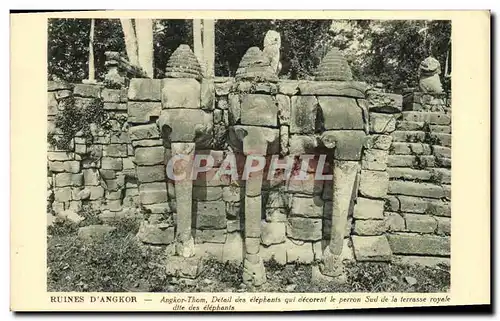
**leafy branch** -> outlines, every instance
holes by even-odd
[[[50,145],[62,150],[70,150],[73,138],[78,137],[84,138],[86,142],[93,142],[93,132],[95,128],[107,129],[111,128],[108,122],[109,116],[103,107],[103,103],[101,99],[95,98],[83,108],[75,106],[75,98],[71,96],[66,98],[65,98],[59,102],[63,106],[63,110],[57,114],[55,121],[55,126],[60,131],[56,134],[55,132],[50,132],[47,137]]]

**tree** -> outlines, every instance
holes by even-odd
[[[215,21],[212,19],[204,19],[203,22],[203,64],[205,68],[205,77],[212,78],[215,76],[214,66],[215,60]]]
[[[91,19],[49,19],[48,24],[48,78],[51,79],[52,75],[70,82],[79,82],[89,77],[89,50]],[[122,52],[125,48],[123,32],[118,19],[95,19],[94,38],[93,45],[94,53],[95,75],[95,79],[102,79],[106,72],[104,52],[109,50]]]
[[[153,41],[153,23],[151,19],[120,19],[122,26],[125,39],[125,43],[128,57],[131,64],[142,68],[149,77],[153,78],[153,52],[154,48]]]
[[[202,73],[205,77],[214,78],[215,45],[215,38],[214,34],[215,30],[215,21],[210,19],[193,19],[193,49],[194,53],[198,60],[202,68]]]
[[[132,19],[120,19],[121,25],[122,25],[125,43],[128,60],[132,65],[139,66],[138,45],[136,31],[134,27]]]
[[[253,46],[257,46],[262,47],[262,45],[265,34],[272,26],[270,20],[241,20],[225,19],[223,20],[218,20],[215,27],[215,74],[218,76],[234,76],[240,62],[247,49]]]
[[[339,47],[351,65],[355,79],[371,83],[383,82],[389,91],[399,91],[405,87],[417,87],[418,64],[430,54],[441,62],[444,89],[450,89],[450,79],[445,77],[446,57],[450,57],[451,21],[390,20],[217,20],[214,27],[215,39],[214,43],[215,58],[214,68],[216,76],[234,76],[242,57],[250,46],[257,46],[263,49],[263,40],[266,32],[271,29],[280,32],[282,45],[280,57],[282,66],[280,78],[295,79],[307,79],[312,75],[320,60],[332,45]],[[50,19],[49,24],[48,61],[49,73],[72,82],[78,82],[87,77],[89,50],[89,41],[90,19]],[[205,47],[201,23],[192,20],[152,20],[153,66],[153,76],[158,79],[163,77],[167,61],[174,50],[181,44],[191,45],[197,57],[205,57],[201,50]],[[94,44],[96,79],[100,79],[106,73],[104,51],[128,51],[122,26],[118,19],[96,19]],[[137,49],[137,59],[139,59],[139,49]],[[205,58],[200,58],[202,66]],[[425,33],[420,30],[427,28]]]
[[[154,78],[163,78],[167,62],[174,50],[178,48],[182,44],[187,44],[193,47],[193,21],[190,19],[175,19],[163,20],[154,20],[154,31],[153,35],[154,39]]]
[[[216,63],[215,68],[216,75],[223,76],[234,76],[240,62],[247,49],[253,46],[257,46],[263,49],[264,36],[268,30],[273,29],[280,33],[282,46],[281,51],[281,58],[282,68],[280,78],[298,79],[310,76],[319,62],[317,43],[327,34],[331,24],[331,20],[229,20],[218,20],[215,29],[216,55],[215,59]]]
[[[193,19],[193,50],[195,55],[201,64],[203,60],[203,43],[202,24],[202,20],[200,19]]]
[[[87,31],[90,27],[90,20],[82,19],[50,19],[48,23],[48,72],[49,80],[53,76],[64,79],[68,81],[80,81],[87,77],[87,64],[89,36]]]
[[[54,75],[69,82],[80,82],[88,77],[89,49],[89,34],[91,19],[48,19],[48,76],[49,80]],[[173,51],[181,44],[192,44],[191,21],[182,19],[174,19],[170,20],[152,20],[153,36],[153,77],[162,79],[167,61]],[[119,19],[95,19],[95,29],[93,45],[94,49],[95,75],[96,80],[103,79],[106,72],[104,51],[116,51],[126,53],[125,37],[121,23]]]
[[[282,78],[299,79],[309,78],[313,73],[326,51],[324,39],[328,37],[329,32],[332,22],[331,20],[276,20],[276,29],[281,35],[282,46],[281,53],[282,73]]]
[[[88,78],[89,82],[94,82],[95,80],[95,71],[94,54],[94,50],[93,46],[95,29],[95,20],[91,18],[91,23],[89,39],[89,60],[88,64],[89,74]]]
[[[391,91],[398,92],[405,88],[418,86],[418,67],[421,61],[431,55],[441,62],[443,85],[445,89],[450,89],[449,79],[444,76],[446,61],[451,35],[451,21],[437,20],[433,21],[417,20],[337,20],[333,22],[332,36],[329,40],[331,44],[340,47],[350,63],[353,70],[353,74],[357,79],[371,83],[381,82]]]

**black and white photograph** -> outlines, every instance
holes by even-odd
[[[193,292],[368,293],[402,293],[448,293],[450,289],[451,248],[452,88],[452,24],[451,20],[259,19],[107,19],[51,18],[47,20],[47,277],[47,292],[134,292],[169,293]],[[216,300],[208,303],[213,311],[224,310]],[[56,295],[55,301],[68,299]]]

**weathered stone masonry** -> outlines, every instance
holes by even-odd
[[[451,213],[451,101],[443,94],[427,94],[416,92],[404,96],[403,111],[397,121],[395,131],[391,134],[393,139],[388,160],[388,173],[390,178],[388,205],[385,214],[387,216],[389,233],[387,235],[393,254],[393,261],[432,263],[446,261],[450,254]]]
[[[63,98],[73,94],[77,106],[99,97],[113,120],[111,130],[96,133],[92,145],[75,136],[70,151],[58,151],[49,146],[48,159],[49,204],[57,215],[68,215],[68,209],[78,212],[86,202],[101,212],[103,220],[136,215],[144,217],[137,237],[146,244],[166,245],[171,256],[167,268],[186,277],[196,277],[200,270],[201,258],[210,255],[224,261],[244,262],[244,281],[257,285],[265,282],[263,261],[273,258],[281,264],[322,262],[314,274],[328,278],[342,275],[342,260],[433,263],[448,260],[450,255],[451,147],[451,111],[446,97],[415,92],[404,96],[370,90],[362,83],[347,81],[279,81],[273,78],[248,80],[243,73],[234,78],[201,79],[194,77],[155,79],[131,79],[127,89],[111,89],[95,85],[49,83],[48,101],[50,126]],[[297,157],[303,154],[327,154],[325,174],[333,174],[333,181],[314,180],[314,165],[305,174],[312,178],[302,181],[277,179],[268,181],[256,172],[247,181],[215,180],[211,179],[229,152],[244,158],[250,155]],[[166,163],[175,154],[211,154],[215,160],[215,168],[202,179],[173,182],[166,178]]]
[[[102,211],[102,219],[111,218],[116,214],[127,208],[133,208],[138,202],[137,196],[136,171],[133,159],[133,150],[128,136],[127,91],[123,90],[107,89],[97,85],[79,84],[72,86],[65,84],[49,82],[48,89],[48,130],[58,135],[62,134],[59,129],[54,128],[54,116],[64,108],[64,99],[74,98],[74,105],[79,109],[92,103],[93,99],[102,99],[104,108],[110,116],[110,130],[94,130],[92,145],[82,136],[75,137],[71,142],[69,151],[62,151],[49,144],[48,149],[48,182],[49,190],[48,199],[55,213],[63,213],[68,210],[80,211],[83,204],[87,204],[93,209]]]

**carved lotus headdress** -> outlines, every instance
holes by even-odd
[[[437,72],[440,73],[440,64],[438,60],[430,56],[429,56],[421,62],[419,67],[420,71],[428,74],[429,73],[433,73]]]

